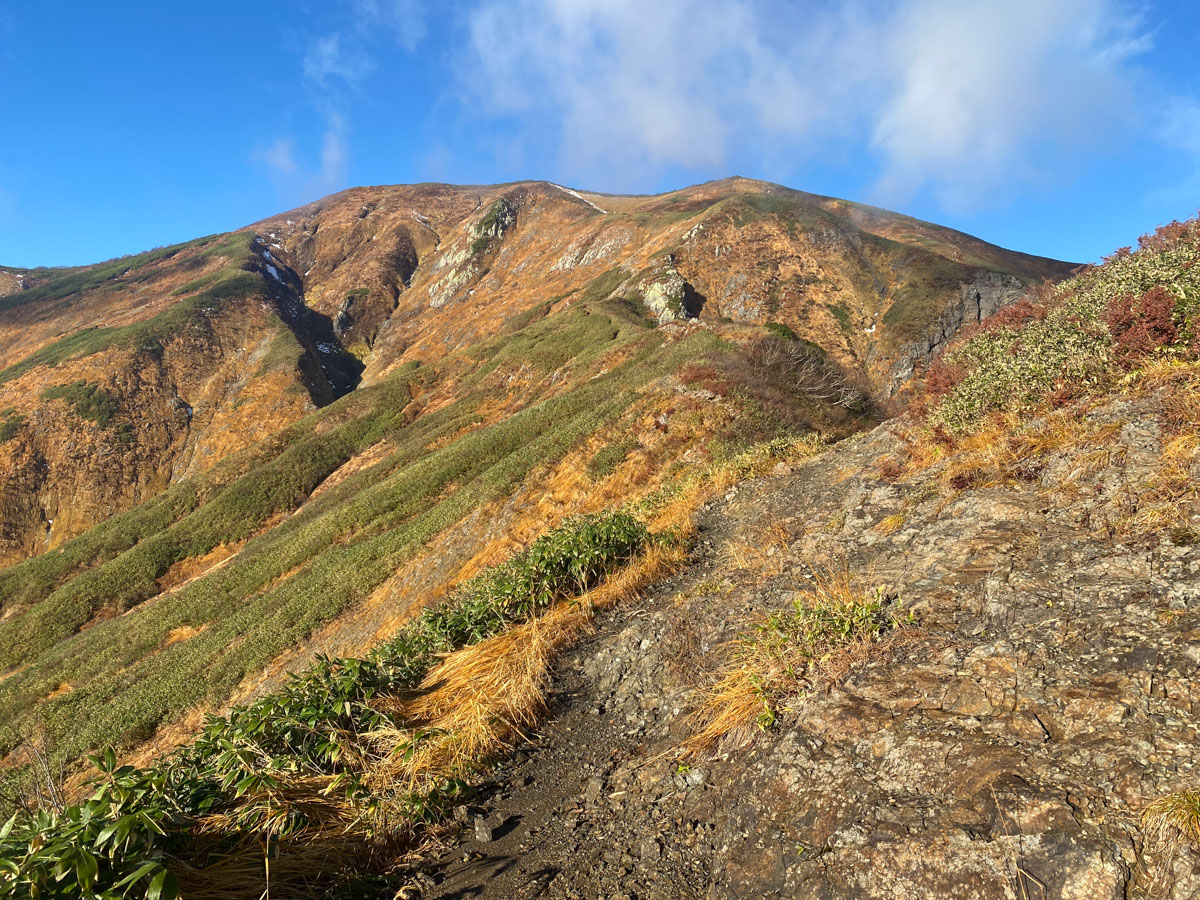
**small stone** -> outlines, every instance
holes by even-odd
[[[475,839],[481,843],[491,843],[494,835],[493,829],[482,816],[477,816],[474,821],[474,825]]]
[[[643,860],[654,861],[660,858],[661,852],[661,847],[657,839],[651,838],[641,842],[639,849],[639,855]]]

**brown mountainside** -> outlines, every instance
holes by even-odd
[[[541,181],[478,187],[432,184],[351,189],[227,235],[77,269],[0,269],[0,463],[10,474],[0,501],[0,560],[15,560],[56,546],[117,510],[126,509],[326,403],[359,383],[373,383],[407,362],[429,362],[495,333],[516,314],[542,315],[586,298],[621,297],[663,322],[694,317],[712,328],[779,322],[820,347],[885,397],[962,324],[987,315],[1033,280],[1064,277],[1069,265],[1003,250],[968,236],[892,213],[739,177],[656,196],[626,197],[580,193]]]

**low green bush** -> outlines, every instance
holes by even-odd
[[[54,386],[44,389],[40,396],[42,400],[49,401],[59,399],[66,401],[80,418],[91,421],[101,428],[107,426],[120,410],[120,404],[115,396],[95,384],[84,381],[78,381],[69,384]]]

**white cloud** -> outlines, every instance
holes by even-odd
[[[558,118],[564,156],[574,169],[636,160],[703,168],[722,164],[735,131],[764,125],[790,134],[802,131],[814,99],[780,52],[765,41],[758,11],[749,3],[717,5],[676,0],[484,0],[469,19],[472,60],[465,67],[475,87],[498,112],[548,114]]]
[[[252,152],[252,159],[265,168],[268,176],[282,196],[290,203],[313,199],[346,187],[349,167],[349,147],[346,122],[341,116],[329,115],[322,137],[319,156],[314,165],[306,166],[296,159],[296,141],[291,137],[280,137]]]
[[[303,70],[306,77],[318,85],[327,86],[335,79],[340,79],[350,85],[359,81],[369,73],[373,67],[372,61],[362,53],[342,50],[340,34],[334,33],[314,40],[307,50],[303,62]]]
[[[290,176],[295,174],[299,168],[295,160],[295,142],[292,138],[280,137],[266,145],[258,148],[252,153],[252,159],[264,165],[269,171],[278,176]]]
[[[332,116],[323,135],[320,159],[320,168],[316,175],[317,186],[324,192],[345,185],[348,173],[349,155],[349,148],[346,123],[340,116]]]
[[[883,70],[898,88],[876,112],[871,141],[884,166],[881,185],[887,195],[906,194],[913,185],[933,184],[947,206],[964,206],[979,192],[1038,170],[1037,153],[1053,154],[1105,139],[1126,124],[1132,98],[1134,74],[1126,67],[1130,57],[1147,48],[1137,19],[1110,0],[1008,0],[1002,5],[981,0],[918,0],[907,4],[891,24]]]
[[[621,172],[679,166],[710,173],[752,155],[759,161],[829,154],[830,141],[867,151],[879,171],[879,191],[892,197],[929,187],[951,206],[965,204],[1014,178],[1049,176],[1071,148],[1109,136],[1126,124],[1136,72],[1130,61],[1149,46],[1141,21],[1122,0],[919,0],[797,4],[772,0],[480,0],[469,15],[469,51],[459,70],[478,107],[509,118],[533,140],[550,128],[566,175],[622,181]]]
[[[1182,154],[1186,161],[1183,165],[1191,171],[1185,171],[1181,182],[1153,191],[1147,199],[1168,209],[1177,209],[1180,216],[1193,214],[1198,203],[1196,198],[1200,196],[1200,100],[1189,97],[1178,97],[1167,103],[1159,125],[1159,136],[1167,147]],[[1181,201],[1187,204],[1186,208],[1180,209]]]
[[[414,50],[427,34],[425,0],[353,0],[352,13],[358,32],[372,36],[380,30],[387,31],[399,46],[408,51]]]

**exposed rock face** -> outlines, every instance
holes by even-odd
[[[879,479],[876,462],[901,446],[888,425],[846,443],[788,474],[748,484],[713,507],[706,519],[708,540],[690,570],[632,609],[617,612],[560,666],[552,720],[534,749],[518,755],[496,778],[496,797],[479,804],[492,821],[520,815],[510,835],[485,848],[470,843],[452,850],[425,876],[429,897],[581,896],[891,898],[1189,898],[1200,895],[1200,855],[1185,850],[1171,862],[1143,836],[1136,819],[1149,800],[1196,783],[1200,698],[1194,685],[1200,658],[1200,548],[1162,542],[1123,545],[1095,526],[1118,513],[1162,452],[1153,422],[1166,398],[1153,398],[1113,403],[1097,416],[1127,423],[1086,490],[1059,492],[1083,458],[1074,452],[1053,453],[1031,481],[968,490],[950,501],[937,486],[938,468],[895,484]],[[728,657],[730,639],[768,610],[782,608],[824,567],[843,567],[893,591],[918,615],[919,628],[786,710],[772,730],[731,737],[713,758],[683,759],[679,744],[697,727],[688,717],[715,661]],[[763,546],[777,527],[788,537],[774,546],[770,571],[730,570],[726,548],[735,540]],[[904,522],[892,532],[879,524],[898,514]],[[462,865],[463,849],[479,856]]]
[[[1003,307],[1019,298],[1026,287],[1017,276],[991,271],[979,271],[970,282],[962,284],[957,293],[950,298],[943,313],[921,339],[910,344],[901,350],[899,358],[893,366],[886,392],[889,396],[911,377],[917,365],[928,363],[953,340],[963,327],[979,323]]]
[[[703,301],[674,268],[668,267],[643,289],[643,303],[661,324],[677,320],[698,318],[703,308]]]

